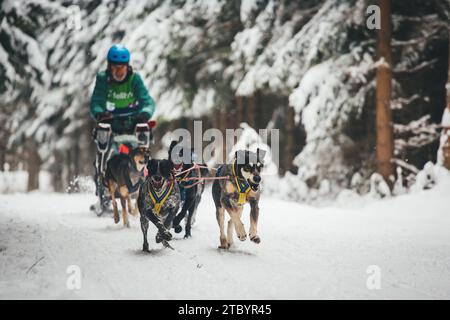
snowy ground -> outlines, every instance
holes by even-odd
[[[227,252],[218,250],[218,232],[210,190],[206,190],[204,200],[200,206],[192,240],[175,239],[172,243],[176,250],[164,249],[154,242],[155,228],[150,228],[151,253],[141,253],[142,238],[138,219],[131,219],[132,228],[126,229],[113,223],[112,217],[97,218],[89,212],[88,207],[94,200],[93,195],[29,194],[0,195],[0,298],[53,299],[105,298],[110,299],[128,298],[163,299],[427,299],[450,298],[450,204],[448,196],[450,185],[448,181],[430,190],[379,201],[350,201],[339,208],[318,208],[267,198],[262,199],[259,231],[262,241],[260,245],[236,240],[235,248]],[[66,283],[69,276],[67,269],[72,264],[81,268],[81,289],[69,290]],[[368,266],[379,266],[381,285],[380,290],[369,290],[367,286]],[[249,218],[246,210],[244,223],[248,226]]]

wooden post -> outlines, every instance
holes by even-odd
[[[376,131],[377,141],[376,145],[377,163],[377,169],[392,190],[393,184],[390,177],[395,175],[395,169],[392,161],[394,150],[393,132],[392,115],[390,105],[392,86],[392,68],[391,45],[391,19],[390,0],[379,0],[379,4],[381,11],[381,28],[377,33],[377,46],[378,58],[382,60],[377,69],[376,109]]]

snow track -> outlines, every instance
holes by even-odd
[[[0,298],[51,299],[259,299],[334,299],[338,298],[375,299],[429,299],[450,298],[450,211],[446,195],[450,185],[442,184],[432,190],[380,201],[355,203],[354,208],[318,208],[262,197],[259,231],[262,241],[259,246],[249,241],[241,242],[236,238],[234,248],[228,251],[217,250],[219,242],[213,203],[208,188],[200,205],[192,239],[182,239],[183,233],[177,234],[171,244],[176,250],[166,249],[154,242],[155,228],[151,225],[149,231],[150,253],[142,253],[142,236],[138,218],[130,218],[131,228],[115,225],[111,216],[99,218],[89,212],[89,205],[96,199],[89,195],[44,194],[0,195]],[[67,269],[72,264],[81,268],[81,289],[69,290],[66,283],[69,276]],[[381,289],[369,290],[366,284],[368,278],[367,267],[377,265],[381,272]],[[244,213],[244,224],[249,227],[248,207]]]

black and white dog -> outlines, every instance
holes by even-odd
[[[209,176],[209,170],[207,169],[205,164],[199,164],[201,168],[194,169],[195,161],[195,155],[192,148],[181,147],[175,149],[178,143],[173,140],[169,148],[169,160],[174,163],[174,174],[183,173],[178,178],[182,204],[181,210],[173,220],[173,226],[176,233],[180,233],[183,229],[180,225],[181,221],[186,217],[185,232],[184,238],[191,238],[191,227],[195,221],[196,214],[198,205],[199,205],[204,188],[204,181],[196,180],[197,178]],[[177,161],[173,161],[173,152],[179,155]]]
[[[181,200],[179,187],[173,176],[173,163],[168,160],[158,160],[152,159],[147,163],[148,176],[140,188],[137,201],[140,214],[141,227],[143,234],[143,250],[148,252],[147,232],[150,220],[157,228],[158,232],[155,239],[157,243],[162,242],[164,246],[169,246],[167,242],[173,238],[170,232],[172,222],[179,209]]]
[[[261,175],[260,175],[264,165],[263,161],[266,151],[258,149],[256,153],[245,150],[241,150],[236,152],[234,160],[232,164],[225,164],[219,167],[216,173],[216,177],[229,177],[229,179],[219,180],[214,181],[212,189],[212,194],[216,209],[216,216],[220,230],[220,249],[228,249],[233,243],[233,228],[235,228],[239,240],[246,241],[247,235],[241,219],[244,204],[249,203],[251,208],[250,217],[250,224],[249,234],[250,240],[256,243],[260,243],[260,238],[257,232],[257,226],[259,214],[259,207]],[[230,217],[228,224],[227,233],[225,236],[225,211],[227,211]]]

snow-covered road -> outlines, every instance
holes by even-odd
[[[448,195],[450,185],[444,183],[431,190],[379,201],[364,201],[350,200],[343,208],[319,208],[262,197],[259,231],[262,241],[259,245],[249,242],[235,242],[235,247],[229,251],[218,251],[218,231],[210,190],[206,190],[197,217],[197,223],[193,229],[193,238],[184,241],[181,234],[171,243],[176,250],[164,249],[154,242],[155,228],[151,226],[149,234],[151,253],[141,252],[142,238],[138,218],[132,218],[130,230],[114,224],[111,216],[99,218],[89,212],[88,207],[95,199],[92,195],[32,194],[0,195],[0,298],[61,299],[97,298],[116,299],[123,298],[170,299],[375,299],[450,298],[450,201]],[[67,280],[72,274],[67,272],[70,265],[80,266],[82,287],[78,290],[67,289]],[[381,289],[368,290],[367,284],[369,266],[378,266]],[[249,226],[248,207],[244,213],[244,225]]]

